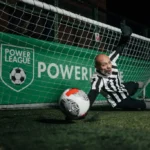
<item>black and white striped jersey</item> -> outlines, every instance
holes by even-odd
[[[119,51],[123,49],[123,47],[117,47],[120,49],[116,49],[118,50],[112,52],[109,56],[112,64],[112,74],[108,76],[106,76],[103,74],[100,73],[102,72],[97,71],[94,73],[91,79],[91,89],[88,95],[88,96],[90,100],[91,104],[92,106],[92,104],[100,92],[104,97],[106,97],[109,103],[114,107],[116,106],[118,102],[120,102],[124,99],[126,99],[129,94],[125,88],[125,86],[121,83],[117,66],[116,62],[120,54],[119,55]]]

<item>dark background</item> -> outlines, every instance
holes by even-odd
[[[132,28],[134,33],[148,37],[150,37],[150,28],[149,30],[150,23],[150,19],[149,6],[148,1],[142,0],[143,1],[127,0],[39,0],[58,7],[81,15],[101,22],[104,23],[111,25],[111,26],[120,27],[120,20],[121,22],[124,18],[125,19],[127,24]],[[23,16],[24,12],[19,12],[14,9],[7,7],[2,3],[3,1],[9,4],[14,4],[19,3],[19,5],[21,5],[19,0],[1,0],[0,5],[0,31],[4,32],[8,32],[10,33],[15,31],[19,32],[15,34],[17,34],[21,33],[20,29],[16,29],[16,25],[21,26],[20,23],[20,19],[18,19],[18,22],[14,19],[24,17],[25,20],[29,19],[29,20],[38,24],[37,21],[38,19],[35,17],[31,19],[30,18],[32,17],[27,14]],[[36,28],[37,33],[39,33],[43,30],[39,26],[37,30]],[[27,34],[33,37],[37,37],[39,35],[34,35],[33,33],[29,33]],[[34,26],[30,24],[29,28],[33,28],[30,32],[34,31],[34,27],[30,27],[30,26]],[[50,21],[47,23],[49,27]],[[42,39],[46,39],[47,40],[46,38],[42,37]],[[43,31],[47,33],[49,31]],[[47,14],[50,12],[46,12]],[[42,20],[39,21],[42,22]]]
[[[150,14],[148,10],[149,10],[149,6],[148,1],[144,1],[124,0],[60,0],[62,1],[58,1],[58,6],[61,8],[63,8],[85,16],[99,21],[102,22],[109,24],[113,26],[119,27],[119,24],[122,19],[126,19],[127,24],[128,24],[133,28],[133,32],[135,33],[149,37],[149,30],[150,22],[149,20]],[[98,17],[94,17],[94,9],[98,9]]]

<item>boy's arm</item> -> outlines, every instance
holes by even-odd
[[[109,56],[111,61],[117,62],[116,61],[121,53],[122,53],[123,50],[127,44],[129,40],[132,33],[132,29],[128,26],[123,23],[121,23],[121,32],[122,30],[121,38],[118,44],[115,48],[115,49]]]
[[[99,94],[97,90],[93,90],[91,89],[88,94],[88,97],[90,101],[90,108],[96,99],[98,95]]]
[[[90,102],[90,108],[96,99],[101,90],[102,86],[103,88],[103,83],[101,79],[102,78],[100,78],[96,76],[96,77],[93,78],[91,84],[91,88],[88,94],[88,95]]]

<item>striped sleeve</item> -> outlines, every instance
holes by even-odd
[[[88,96],[90,101],[90,105],[91,107],[97,97],[99,93],[100,92],[102,87],[103,87],[103,83],[101,78],[97,76],[93,76],[91,80],[91,88],[88,94]]]
[[[115,51],[113,51],[109,56],[110,60],[115,63],[117,60],[119,56],[119,55],[120,54]]]
[[[113,51],[109,56],[109,57],[112,62],[116,62],[120,54],[121,54],[127,43],[122,43],[122,41],[121,39],[117,47],[115,48],[117,49]]]
[[[93,90],[97,90],[95,91],[100,92],[102,87],[103,87],[103,85],[102,78],[97,76],[93,76],[95,77],[92,77],[91,84],[91,89]]]

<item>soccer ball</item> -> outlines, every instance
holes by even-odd
[[[60,108],[64,114],[68,117],[72,119],[77,119],[83,116],[85,116],[88,111],[90,106],[90,102],[88,97],[86,93],[83,91],[76,88],[71,88],[73,89],[68,89],[63,92],[60,98],[59,103]]]
[[[10,80],[11,80],[13,84],[18,85],[19,85],[23,84],[26,78],[26,75],[23,69],[21,68],[16,67],[15,69],[14,67],[10,73]]]

